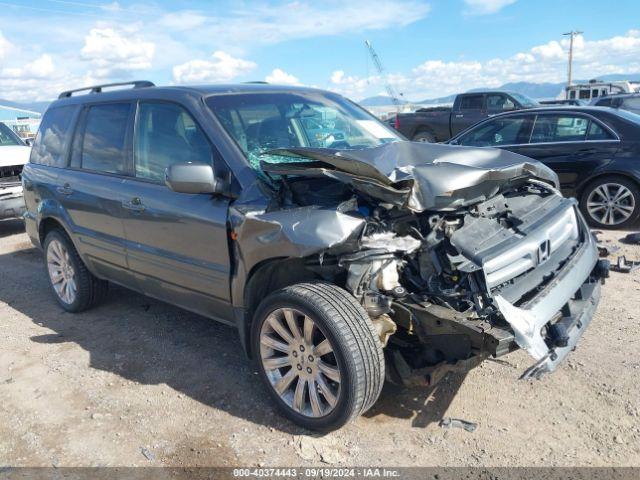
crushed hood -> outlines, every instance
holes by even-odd
[[[480,148],[401,141],[364,149],[343,150],[299,147],[270,150],[266,154],[292,157],[292,162],[262,162],[263,172],[285,175],[326,176],[350,184],[356,189],[380,200],[418,212],[426,210],[452,210],[488,199],[496,194],[504,185],[511,181],[526,178],[536,178],[549,182],[558,187],[558,177],[552,170],[536,160],[504,150],[489,148]]]

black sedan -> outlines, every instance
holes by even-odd
[[[593,226],[603,228],[625,228],[635,225],[640,215],[640,115],[626,111],[599,107],[546,107],[506,113],[496,115],[476,124],[462,132],[448,142],[455,145],[503,148],[541,161],[558,174],[563,195],[576,197],[585,216]]]

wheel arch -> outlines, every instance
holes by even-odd
[[[266,260],[254,266],[247,277],[244,287],[243,301],[244,313],[240,330],[241,340],[248,356],[252,358],[250,335],[253,316],[260,302],[271,293],[282,288],[298,283],[317,280],[321,277],[307,267],[304,258],[291,258],[281,257]]]
[[[604,177],[621,177],[634,183],[636,187],[640,189],[640,179],[632,175],[627,172],[621,171],[602,171],[596,173],[588,178],[584,180],[575,188],[576,198],[580,201],[583,194],[587,186],[595,181]]]
[[[61,229],[71,238],[67,230],[62,223],[55,217],[50,216],[41,219],[38,226],[38,234],[40,243],[44,248],[44,242],[46,237],[49,232],[55,229]]]

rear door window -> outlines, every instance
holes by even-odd
[[[135,177],[143,178],[159,182],[163,182],[166,168],[173,164],[186,162],[201,163],[212,165],[212,149],[204,133],[187,111],[179,105],[160,102],[145,102],[140,104],[134,142]]]
[[[492,146],[497,147],[507,145],[511,145],[527,143],[532,121],[531,116],[524,116],[501,118],[496,118],[481,125],[464,135],[459,139],[458,144],[466,146],[476,146],[483,147]]]
[[[78,107],[74,105],[51,108],[46,111],[42,120],[32,148],[30,160],[31,163],[39,164],[56,167],[66,167],[66,158],[65,154],[71,133],[72,124],[72,120]]]
[[[580,116],[568,115],[538,115],[535,121],[531,137],[530,143],[566,142],[575,141],[584,141],[586,138],[589,119]]]
[[[127,102],[95,105],[91,106],[86,114],[84,134],[82,141],[81,168],[89,170],[117,174],[124,174],[128,171],[126,146],[131,104]]]
[[[468,96],[463,96],[460,102],[460,110],[482,110],[484,105],[484,95],[466,95]]]

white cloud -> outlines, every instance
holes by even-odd
[[[51,54],[43,54],[33,60],[20,64],[14,63],[10,66],[0,67],[0,97],[17,101],[29,101],[50,99],[69,86],[69,82],[77,80],[74,76],[59,70]],[[11,60],[15,60],[16,56]]]
[[[518,0],[465,0],[465,4],[466,4],[468,8],[464,13],[475,15],[481,15],[492,14],[497,12],[503,8],[516,2]]]
[[[286,72],[279,68],[275,68],[270,74],[265,77],[265,81],[269,83],[275,84],[288,85],[301,85],[301,83],[297,77]]]
[[[34,60],[20,67],[6,67],[0,70],[0,78],[5,79],[34,79],[45,78],[54,72],[54,64],[51,56],[47,54],[44,54]]]
[[[566,71],[568,58],[568,38],[558,41],[551,41],[505,58],[494,58],[487,60],[471,60],[457,61],[429,60],[415,67],[410,72],[391,75],[386,77],[397,90],[404,93],[405,99],[418,100],[443,96],[481,87],[494,88],[510,82],[560,83],[566,80]],[[624,35],[601,40],[589,41],[580,36],[576,37],[574,45],[574,79],[588,79],[611,73],[640,73],[640,30],[630,30]],[[348,75],[342,71],[335,71],[330,78],[332,88],[349,96],[360,98],[379,90],[384,80],[378,76],[363,78]]]
[[[207,17],[194,11],[185,10],[183,11],[168,13],[161,17],[158,23],[162,26],[178,31],[189,30],[201,26],[207,21]]]
[[[377,76],[373,76],[366,78],[362,78],[355,76],[346,75],[343,70],[338,70],[333,72],[330,78],[331,85],[331,89],[338,91],[349,97],[359,98],[372,86],[381,87],[381,78]]]
[[[90,74],[95,77],[100,78],[123,76],[128,76],[133,71],[151,69],[155,50],[155,43],[145,40],[137,33],[138,27],[132,26],[117,28],[103,26],[92,28],[85,38],[85,42],[80,54],[82,59],[90,62],[92,67]]]
[[[249,6],[241,2],[227,13],[223,15],[207,15],[193,11],[173,12],[170,19],[166,14],[160,21],[178,27],[182,24],[188,25],[194,21],[198,23],[198,27],[184,32],[194,41],[201,41],[202,38],[213,39],[226,48],[231,44],[236,48],[246,48],[261,44],[271,44],[295,39],[337,35],[341,34],[402,27],[424,18],[430,12],[430,5],[423,0],[378,0],[373,6],[369,0],[353,0],[349,2],[338,0],[326,0],[322,2],[315,2],[308,0],[294,0],[275,3],[253,3]]]
[[[110,12],[112,13],[121,11],[122,9],[121,5],[116,1],[113,2],[108,4],[106,4],[100,5],[100,8],[105,11]]]
[[[370,0],[326,0],[319,2],[312,0],[259,0],[255,2],[232,2],[228,8],[218,8],[210,2],[200,2],[198,9],[177,6],[167,7],[161,2],[136,2],[129,4],[120,0],[101,0],[87,7],[87,14],[74,16],[36,11],[27,17],[16,15],[10,8],[2,18],[3,32],[17,46],[10,49],[4,37],[0,37],[0,68],[23,68],[24,64],[45,53],[51,54],[58,72],[67,83],[62,88],[72,88],[85,83],[127,79],[137,72],[145,71],[147,76],[161,81],[173,72],[175,81],[229,81],[256,68],[253,62],[236,64],[222,59],[209,57],[209,52],[221,51],[238,60],[250,58],[257,50],[277,43],[301,39],[330,37],[338,35],[353,36],[376,30],[391,29],[398,30],[427,16],[430,10],[429,0],[377,0],[373,9]],[[41,91],[34,85],[23,90],[41,99],[57,89],[52,79],[45,87],[43,78]],[[220,73],[211,72],[211,65],[224,67]],[[270,72],[260,72],[260,79]],[[137,22],[132,26],[126,22]]]
[[[0,59],[3,59],[8,53],[11,50],[12,46],[10,42],[3,36],[2,31],[0,31]]]
[[[181,84],[215,82],[228,82],[239,76],[246,74],[254,70],[257,66],[254,62],[234,57],[227,53],[222,51],[217,51],[213,53],[211,60],[205,60],[195,59],[173,67],[173,79],[175,83]]]

